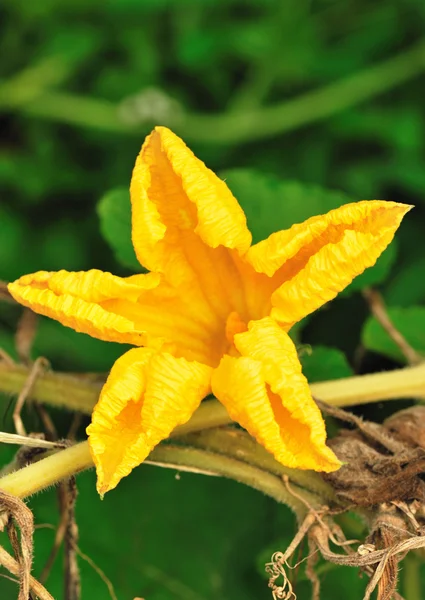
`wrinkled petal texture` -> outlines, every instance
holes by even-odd
[[[151,451],[159,442],[168,437],[176,426],[186,423],[210,389],[211,368],[201,364],[174,357],[167,353],[157,353],[153,350],[145,348],[137,348],[129,351],[116,361],[104,386],[92,416],[92,422],[87,429],[90,447],[97,472],[97,489],[101,495],[117,486],[120,480],[127,475],[147,457]]]
[[[187,147],[182,140],[165,127],[157,127],[146,139],[134,168],[131,186],[134,219],[133,232],[133,240],[136,251],[142,263],[151,270],[162,272],[168,259],[164,254],[168,246],[173,246],[175,242],[184,232],[193,231],[211,248],[222,246],[245,252],[251,244],[251,236],[247,227],[244,213],[224,182],[205,166]],[[164,242],[164,247],[158,246],[160,241]]]
[[[126,353],[115,363],[103,388],[87,431],[101,495],[113,488],[136,466],[140,464],[158,443],[169,436],[176,426],[186,423],[210,389],[226,407],[232,419],[240,423],[283,464],[295,468],[333,471],[341,465],[326,443],[325,425],[302,372],[294,345],[286,332],[294,323],[332,299],[359,274],[374,263],[390,241],[409,207],[391,202],[367,201],[347,205],[275,234],[252,247],[244,213],[224,182],[199,161],[180,139],[165,127],[158,127],[146,139],[136,163],[131,182],[132,218],[132,239],[138,259],[152,273],[123,278],[96,270],[85,272],[40,272],[22,277],[8,287],[13,297],[19,302],[70,327],[98,338],[141,346]]]
[[[9,286],[9,290],[16,300],[38,313],[54,318],[64,325],[102,340],[128,343],[138,346],[143,345],[169,351],[178,356],[184,356],[189,360],[198,360],[207,364],[217,364],[223,350],[222,326],[212,322],[202,313],[192,313],[182,297],[156,274],[137,275],[123,279],[97,270],[85,272],[63,272],[41,272],[24,276]]]
[[[404,215],[411,207],[406,205],[383,201],[363,201],[345,205],[322,216],[313,217],[301,224],[295,225],[288,230],[278,232],[252,247],[247,253],[246,258],[258,273],[265,273],[274,280],[275,289],[271,299],[273,308],[271,315],[287,328],[335,297],[342,290],[358,275],[373,264],[391,241]]]
[[[321,414],[310,393],[307,381],[303,375],[294,344],[289,337],[271,317],[249,323],[249,331],[235,335],[235,344],[242,357],[225,356],[213,374],[212,381],[212,391],[226,407],[232,419],[238,422],[281,463],[292,468],[309,469],[328,472],[340,468],[340,463],[332,451],[326,445],[326,435],[325,426]]]
[[[101,306],[109,298],[127,298],[135,300],[146,289],[158,286],[159,276],[154,274],[132,276],[124,279],[96,270],[85,272],[68,272],[63,270],[58,272],[50,272],[42,271],[22,277],[7,287],[17,301],[39,313],[58,320],[63,324],[76,330],[107,341],[116,341],[140,345],[144,343],[143,332],[136,331],[134,323],[124,316],[112,313]]]
[[[210,320],[218,319],[222,321],[233,310],[240,312],[244,307],[244,299],[241,287],[235,284],[241,278],[233,257],[246,252],[251,242],[251,235],[247,227],[244,213],[226,185],[195,156],[178,137],[164,127],[157,127],[145,141],[134,169],[131,184],[132,216],[132,239],[139,261],[150,270],[161,273],[174,288],[182,290],[192,311],[208,315]]]

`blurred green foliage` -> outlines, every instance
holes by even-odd
[[[424,352],[425,248],[425,144],[423,91],[425,64],[425,3],[421,0],[108,0],[3,0],[0,10],[0,278],[7,281],[34,270],[102,268],[126,276],[138,265],[129,242],[128,181],[143,137],[155,123],[168,124],[188,141],[193,150],[227,181],[245,209],[256,240],[290,224],[349,201],[367,198],[385,198],[414,204],[393,245],[374,268],[354,282],[340,298],[305,321],[295,330],[305,371],[312,381],[387,368],[403,362],[397,349],[371,317],[359,291],[366,285],[379,285],[396,325],[419,352]],[[120,600],[141,596],[149,600],[270,599],[263,573],[263,562],[289,541],[295,525],[287,509],[236,483],[187,474],[177,481],[173,473],[142,466],[101,503],[95,494],[93,474],[81,476],[78,515],[82,548],[109,576]],[[41,319],[33,352],[49,357],[55,369],[106,371],[125,347],[103,343]],[[323,573],[325,599],[358,600],[365,586],[354,571],[333,569]],[[0,305],[0,347],[13,354],[13,336],[20,313],[19,307]],[[108,597],[106,586],[90,566],[82,562],[83,600]],[[38,523],[58,521],[53,491],[31,499]],[[40,571],[53,539],[53,531],[40,529],[36,535],[36,574]],[[61,565],[58,559],[48,584],[56,598],[61,598]],[[296,588],[299,598],[309,598],[310,589],[301,568]],[[0,578],[0,597],[14,598],[13,583]],[[375,407],[362,407],[363,414],[379,420],[385,411]],[[8,427],[8,398],[4,398],[4,428]],[[64,429],[68,416],[55,415]]]

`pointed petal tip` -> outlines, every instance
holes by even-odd
[[[393,211],[398,214],[401,218],[403,218],[405,214],[406,214],[416,206],[413,205],[390,201],[384,201],[387,206],[388,209]]]
[[[415,208],[415,205],[403,203],[396,202],[392,202],[392,204],[393,204],[399,208],[405,213],[406,213]]]
[[[298,454],[288,455],[287,450],[283,448],[281,444],[263,444],[267,449],[275,458],[279,462],[284,465],[294,469],[307,470],[323,473],[328,473],[336,471],[340,469],[342,464],[332,450],[326,444],[326,440],[317,440],[314,435],[311,435],[309,440],[305,439],[303,446],[303,451]]]
[[[406,214],[415,207],[412,205],[392,201],[378,200],[372,200],[370,201],[362,201],[374,205],[372,208],[371,215],[372,219],[374,214],[374,209],[377,209],[375,215],[382,214],[382,210],[383,208],[388,218],[384,221],[381,220],[380,227],[383,228],[392,229],[394,234]],[[378,233],[380,229],[371,227],[370,232]]]
[[[317,471],[327,473],[339,470],[343,465],[343,464],[337,457],[331,449],[327,446],[325,446],[325,451],[323,454],[324,462],[319,464]]]
[[[168,134],[175,135],[177,135],[173,133],[172,130],[167,127],[163,125],[159,125],[155,126],[152,132],[153,133],[155,132],[160,135],[165,133]]]
[[[12,282],[7,284],[7,288],[9,292],[13,297],[16,301],[22,303],[21,299],[22,297],[22,293],[23,289],[32,283],[31,279],[31,275],[23,275]],[[43,272],[39,272],[39,273],[32,274],[36,276]],[[38,287],[41,287],[40,283],[37,280]]]
[[[183,256],[189,251],[184,250],[190,238],[192,247],[191,256],[197,255],[204,245],[213,249],[219,246],[236,250],[243,255],[250,246],[252,237],[248,229],[244,213],[226,184],[197,158],[180,137],[164,126],[157,126],[146,139],[136,162],[130,187],[132,206],[132,240],[139,261],[150,270],[165,273],[173,264],[173,270],[192,271]],[[196,236],[187,236],[190,231]]]
[[[31,307],[31,304],[25,296],[28,294],[24,293],[30,288],[31,284],[30,279],[31,275],[23,275],[14,281],[8,284],[7,288],[10,294],[11,294],[15,301],[25,306]],[[37,289],[42,289],[43,286],[37,284]],[[33,275],[39,275],[37,273]]]
[[[96,489],[99,495],[101,501],[103,501],[106,493],[107,493],[116,487],[116,485],[111,487],[104,483],[99,485],[99,481],[96,486]]]
[[[7,284],[7,289],[14,299],[17,300],[17,299],[16,295],[18,291],[17,288],[18,288],[17,281],[19,280],[14,280],[16,281]]]
[[[373,266],[378,258],[391,242],[405,214],[412,209],[411,205],[382,200],[366,200],[344,205],[324,215],[314,217],[285,231],[278,232],[250,249],[248,257],[256,270],[274,276],[282,282],[272,294],[272,316],[287,329],[302,318],[332,299],[367,268]]]

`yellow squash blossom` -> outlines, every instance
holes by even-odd
[[[151,273],[122,278],[96,270],[85,272],[40,272],[22,277],[8,287],[15,300],[74,329],[104,340],[128,343],[136,346],[116,361],[103,388],[87,431],[101,495],[116,486],[133,468],[140,464],[160,441],[168,437],[175,427],[188,421],[204,397],[211,392],[225,405],[231,418],[244,427],[282,463],[293,468],[333,471],[341,465],[326,443],[325,425],[301,370],[296,349],[287,332],[292,325],[333,298],[377,258],[388,245],[409,206],[386,201],[364,201],[347,205],[277,233],[253,246],[244,213],[224,182],[199,161],[180,139],[165,127],[157,127],[146,139],[136,163],[131,182],[132,220],[132,240],[138,259]]]

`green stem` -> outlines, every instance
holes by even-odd
[[[18,108],[36,100],[38,96],[44,94],[47,87],[62,83],[70,73],[72,69],[71,65],[60,56],[50,56],[29,67],[6,81],[1,82],[0,87],[0,107],[9,108]]]
[[[90,452],[88,442],[86,441],[61,451],[55,453],[26,467],[7,475],[0,479],[0,489],[21,498],[24,498],[40,491],[52,485],[65,478],[85,470],[93,466],[93,461]]]
[[[196,132],[202,131],[202,141],[221,143],[238,143],[266,138],[291,131],[331,116],[385,92],[418,75],[425,70],[425,41],[421,42],[413,48],[395,57],[315,91],[309,92],[292,100],[244,113],[223,115],[222,117],[210,117],[208,122],[207,117],[192,115],[181,132],[188,140],[193,139]]]
[[[286,488],[281,478],[248,464],[229,457],[194,448],[185,448],[168,444],[156,448],[149,457],[149,463],[172,468],[177,468],[181,467],[195,469],[233,479],[260,491],[270,496],[279,502],[287,505],[301,518],[305,515],[306,505]],[[0,479],[0,489],[22,498],[27,497],[44,489],[67,477],[93,467],[93,461],[87,440],[86,441],[56,453]],[[318,497],[291,484],[295,493],[302,496],[312,507],[318,507]]]
[[[327,502],[335,501],[335,495],[333,489],[322,479],[318,473],[286,467],[274,459],[272,455],[255,441],[248,433],[238,429],[221,427],[212,429],[206,429],[183,436],[179,440],[193,447],[206,449],[215,453],[222,454],[250,464],[263,470],[271,473],[281,478],[286,475],[290,480],[304,489],[318,494]]]
[[[367,403],[402,398],[425,398],[425,363],[415,366],[389,371],[311,384],[310,388],[313,396],[333,406],[345,407]],[[73,376],[61,373],[45,372],[38,377],[29,395],[32,399],[58,407],[90,414],[97,401],[103,382],[94,382],[86,378]],[[213,399],[202,403],[189,422],[175,430],[175,435],[180,435],[205,428],[228,424],[231,420],[223,406]],[[18,395],[24,385],[29,374],[29,369],[21,365],[11,364],[0,360],[0,392]]]
[[[425,362],[420,365],[389,371],[351,377],[342,379],[311,384],[310,388],[313,396],[333,406],[344,407],[374,402],[404,398],[418,398],[425,399]]]
[[[171,114],[166,124],[171,126],[188,141],[195,141],[225,144],[239,143],[266,138],[287,132],[329,117],[342,111],[390,90],[425,71],[425,43],[422,39],[418,44],[396,56],[322,88],[305,94],[297,98],[270,106],[236,113],[232,111],[218,115],[180,114],[174,117]],[[138,135],[152,124],[144,122],[136,123],[127,123],[121,118],[118,106],[105,100],[100,100],[47,90],[40,94],[38,87],[34,95],[28,87],[26,91],[30,98],[29,102],[23,105],[21,96],[13,105],[8,94],[2,105],[8,109],[17,109],[29,115],[85,127],[89,127],[128,134]],[[0,105],[3,94],[0,86]]]
[[[62,373],[44,372],[38,376],[30,393],[29,397],[37,401],[49,404],[57,407],[90,414],[98,398],[103,382],[95,383],[83,377],[76,377]],[[8,363],[0,360],[0,391],[5,393],[18,395],[28,378],[31,369],[22,365]]]

